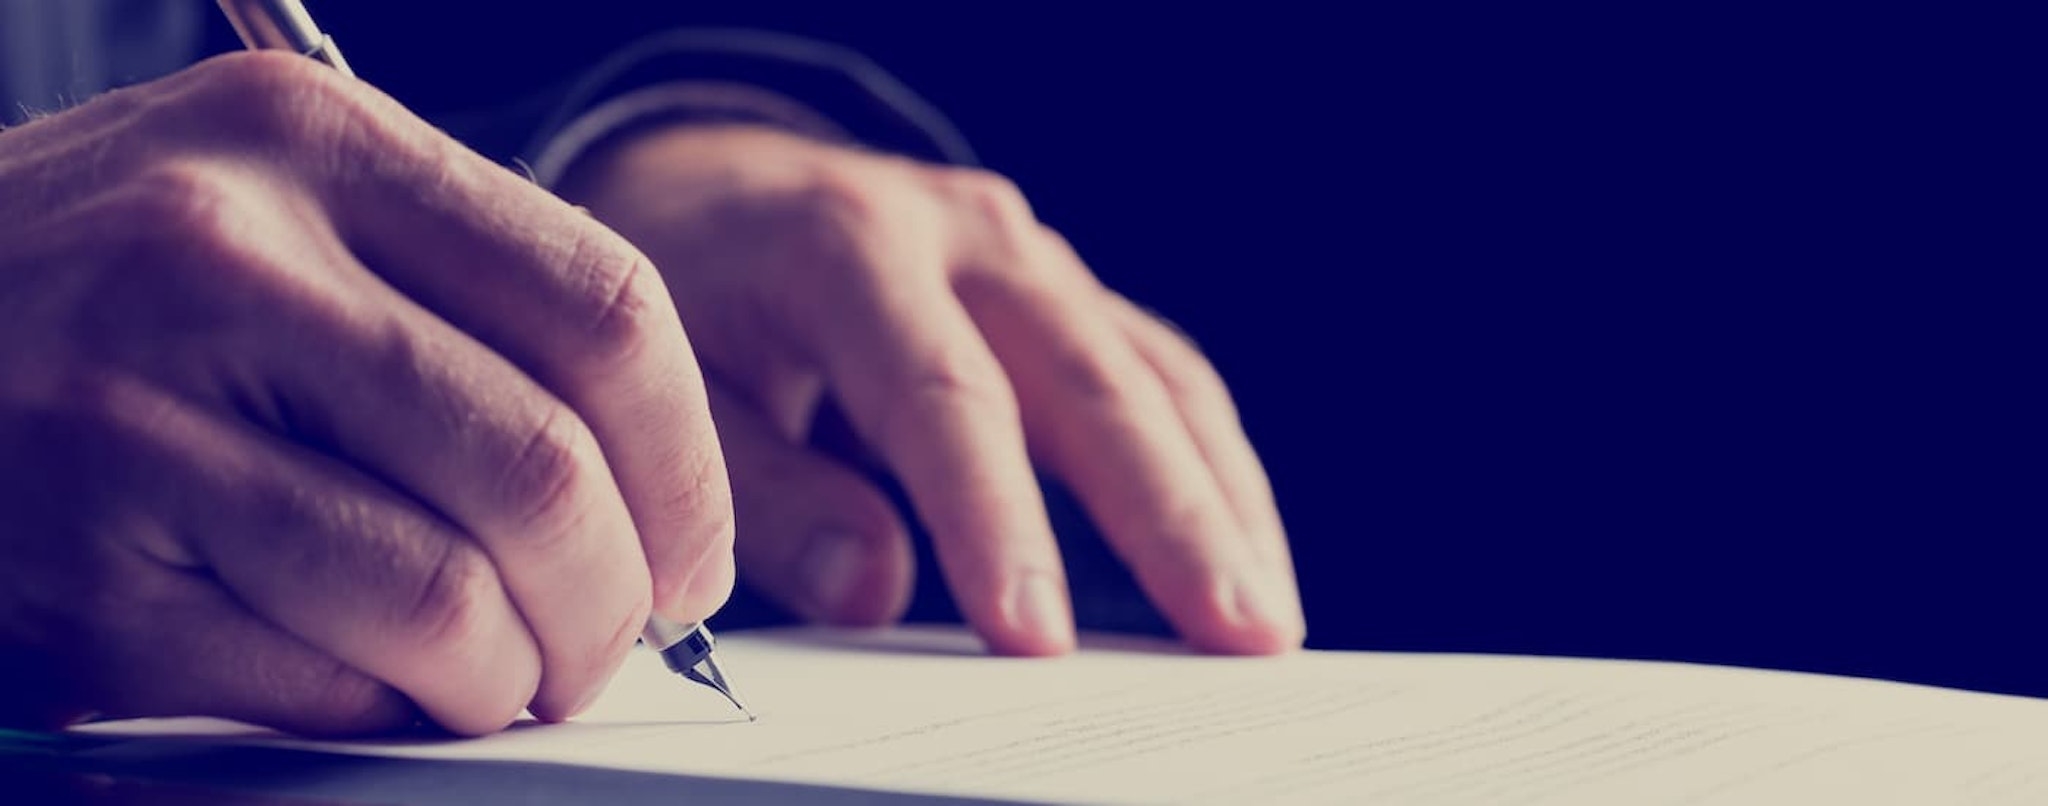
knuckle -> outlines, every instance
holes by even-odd
[[[175,160],[152,167],[127,184],[117,203],[121,219],[135,223],[133,231],[149,242],[169,241],[191,246],[225,247],[233,242],[233,235],[243,208],[242,194],[234,182],[210,165],[194,160]]]
[[[237,320],[280,303],[303,309],[302,303],[327,300],[321,284],[314,282],[317,260],[294,266],[279,261],[249,236],[251,228],[269,216],[267,190],[244,180],[233,169],[204,159],[174,159],[153,166],[130,179],[111,199],[111,215],[125,224],[110,236],[129,258],[158,272],[157,282],[143,287],[181,286],[172,299],[228,320]],[[175,307],[162,301],[152,301],[159,311]],[[202,315],[200,310],[186,310],[192,316]]]
[[[1178,323],[1154,309],[1124,300],[1123,304],[1135,309],[1149,323],[1168,337],[1165,342],[1171,346],[1171,350],[1182,363],[1192,362],[1204,369],[1208,369],[1208,363],[1204,357],[1200,345],[1191,334]]]
[[[1180,400],[1204,402],[1234,412],[1234,400],[1226,382],[1208,362],[1197,355],[1190,354],[1159,362],[1157,369],[1170,394]]]
[[[428,571],[403,614],[403,622],[410,644],[436,652],[447,652],[468,644],[484,631],[488,601],[501,595],[494,568],[480,550],[449,540],[442,540],[442,554]]]
[[[819,171],[802,190],[802,207],[819,225],[844,227],[851,231],[863,230],[889,218],[889,209],[898,202],[899,195],[891,190],[892,184],[876,182],[870,172],[862,170],[849,170],[842,167]]]
[[[681,558],[688,566],[674,570],[679,574],[685,574],[703,561],[730,554],[735,535],[735,521],[729,485],[725,483],[722,468],[715,462],[707,462],[687,480],[674,486],[668,505],[683,517],[685,539],[697,547],[695,553]]]
[[[225,121],[258,138],[286,143],[328,139],[337,125],[365,111],[363,90],[337,71],[298,55],[276,51],[243,51],[212,58],[193,70],[209,94],[203,113],[219,116],[215,124]]]
[[[693,461],[694,469],[673,485],[663,488],[668,491],[658,504],[682,526],[673,533],[679,550],[650,552],[654,589],[658,600],[668,605],[683,600],[694,603],[713,595],[721,602],[730,592],[730,572],[720,572],[720,565],[730,568],[735,544],[736,524],[731,487],[727,480],[722,459],[714,452]],[[723,590],[716,590],[720,573],[727,577]]]
[[[962,408],[1002,410],[1015,407],[1015,401],[1006,378],[992,360],[965,358],[956,353],[932,362],[910,378],[904,389],[905,409]]]
[[[987,247],[1003,258],[1026,255],[1033,240],[1043,237],[1042,229],[1025,195],[1013,181],[999,174],[975,168],[953,168],[944,173],[948,198],[973,221],[986,239]],[[1031,261],[1009,260],[1004,263],[1012,268],[1025,268],[1035,264]]]
[[[953,198],[986,220],[1013,222],[1034,222],[1035,218],[1028,200],[1015,182],[1000,174],[977,168],[951,168],[944,173],[944,181]]]
[[[1118,366],[1100,354],[1089,352],[1066,352],[1051,359],[1054,380],[1063,395],[1076,402],[1101,408],[1112,408],[1124,406],[1132,402],[1135,392],[1133,380],[1142,376],[1138,366]]]
[[[717,449],[697,449],[693,455],[678,459],[677,464],[691,468],[680,483],[674,486],[674,499],[666,503],[683,513],[695,527],[693,533],[704,535],[712,549],[730,546],[734,530],[733,502],[731,486],[723,455]]]
[[[584,305],[590,310],[583,318],[587,323],[587,359],[607,368],[627,365],[636,360],[655,339],[664,322],[665,288],[650,261],[636,251],[622,245],[600,244],[596,236],[591,236],[576,247],[570,262],[582,279]]]
[[[838,262],[893,245],[903,240],[923,238],[927,228],[940,219],[943,209],[937,205],[938,197],[918,182],[905,180],[906,173],[889,164],[862,163],[835,165],[817,172],[798,194],[792,230],[807,233],[824,260]]]
[[[991,358],[971,357],[955,352],[931,361],[910,376],[898,388],[895,404],[885,408],[884,420],[876,430],[887,444],[903,444],[903,440],[929,427],[934,420],[966,413],[978,418],[1014,421],[1018,415],[1018,402],[1007,378]]]
[[[1147,311],[1151,325],[1160,331],[1161,348],[1149,357],[1151,365],[1171,396],[1177,400],[1218,406],[1234,413],[1233,397],[1225,380],[1186,332],[1165,318]]]
[[[695,584],[701,585],[706,578],[705,571],[720,564],[731,566],[736,530],[736,520],[729,495],[721,492],[716,503],[706,501],[711,495],[698,496],[698,500],[703,503],[691,512],[692,527],[689,532],[689,538],[696,546],[696,551],[685,558],[685,567],[676,570],[679,576],[685,576]]]
[[[506,468],[497,490],[504,509],[516,519],[512,522],[527,525],[527,533],[543,540],[567,536],[575,519],[581,517],[583,485],[596,454],[595,438],[585,423],[566,406],[551,403]]]
[[[786,194],[773,219],[774,230],[788,234],[795,263],[820,268],[836,279],[864,284],[884,281],[922,265],[923,261],[902,259],[906,254],[932,249],[941,242],[934,228],[944,224],[946,211],[943,199],[914,177],[924,168],[905,169],[888,162],[857,161],[824,166]]]
[[[643,592],[629,602],[622,617],[602,631],[591,634],[604,636],[603,643],[593,651],[579,654],[576,661],[585,667],[579,670],[582,675],[593,680],[604,680],[616,664],[631,648],[646,624],[651,610],[651,598]]]
[[[1037,236],[1062,254],[1070,256],[1076,256],[1076,251],[1071,241],[1060,231],[1048,225],[1039,222],[1034,228]]]
[[[339,73],[319,63],[297,55],[273,50],[239,50],[211,58],[194,67],[194,74],[202,76],[206,85],[220,91],[238,95],[276,95],[324,85],[341,83]]]

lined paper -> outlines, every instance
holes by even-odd
[[[1678,664],[1464,655],[1306,652],[1280,658],[1201,658],[1143,642],[1092,638],[1071,658],[1023,660],[983,657],[972,637],[955,629],[905,628],[874,633],[799,629],[721,637],[721,666],[761,718],[750,724],[714,692],[681,682],[649,657],[634,657],[589,714],[561,726],[526,724],[484,739],[309,742],[210,720],[142,720],[93,726],[90,732],[153,741],[235,742],[412,758],[539,761],[667,773],[1045,802],[1142,803],[1736,804],[1825,802],[2003,804],[2048,803],[2048,701],[1855,679]]]

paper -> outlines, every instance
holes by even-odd
[[[571,724],[518,726],[498,736],[456,741],[306,742],[206,720],[148,720],[93,726],[93,733],[150,737],[180,736],[412,758],[518,760],[876,790],[1036,801],[1106,803],[1430,803],[1465,804],[2048,803],[2048,701],[1853,679],[1676,664],[1454,655],[1310,652],[1263,659],[1197,657],[1131,645],[1092,644],[1079,655],[1046,661],[981,657],[972,638],[953,630],[905,629],[872,633],[795,630],[722,636],[720,665],[761,719],[750,724],[714,692],[678,680],[650,655],[633,657],[595,708]]]

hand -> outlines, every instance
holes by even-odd
[[[814,413],[827,396],[905,486],[929,531],[956,602],[996,652],[1055,654],[1071,647],[1073,626],[1062,569],[1029,461],[1038,458],[1075,491],[1154,601],[1190,643],[1217,652],[1261,653],[1299,645],[1304,627],[1284,534],[1269,487],[1220,379],[1189,342],[1100,283],[1058,235],[1039,223],[1013,185],[992,174],[863,153],[759,127],[660,128],[589,157],[567,177],[562,191],[647,251],[665,275],[706,369],[716,420],[733,474],[741,574],[797,613],[826,621],[875,624],[900,616],[911,590],[912,557],[903,526],[883,495],[834,458],[803,448]]]
[[[374,731],[425,717],[465,735],[500,729],[524,708],[549,721],[576,713],[617,668],[652,608],[684,621],[712,612],[731,590],[730,495],[700,378],[665,287],[638,250],[586,216],[458,145],[365,86],[295,55],[235,54],[0,134],[0,584],[0,722],[54,724],[85,716],[210,714],[310,733]]]

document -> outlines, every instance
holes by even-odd
[[[648,653],[635,653],[593,710],[565,725],[520,724],[496,736],[464,740],[409,738],[346,742],[307,741],[211,720],[140,720],[91,726],[86,733],[128,741],[254,744],[347,754],[445,760],[520,761],[865,791],[1061,803],[1757,804],[1762,803],[2048,804],[2048,701],[1859,679],[1669,663],[1502,656],[1309,651],[1276,658],[1199,657],[1144,641],[1089,637],[1078,654],[1053,660],[984,657],[972,636],[949,627],[846,632],[805,628],[722,636],[717,655],[736,690],[760,715],[751,723],[715,692],[679,680]]]

